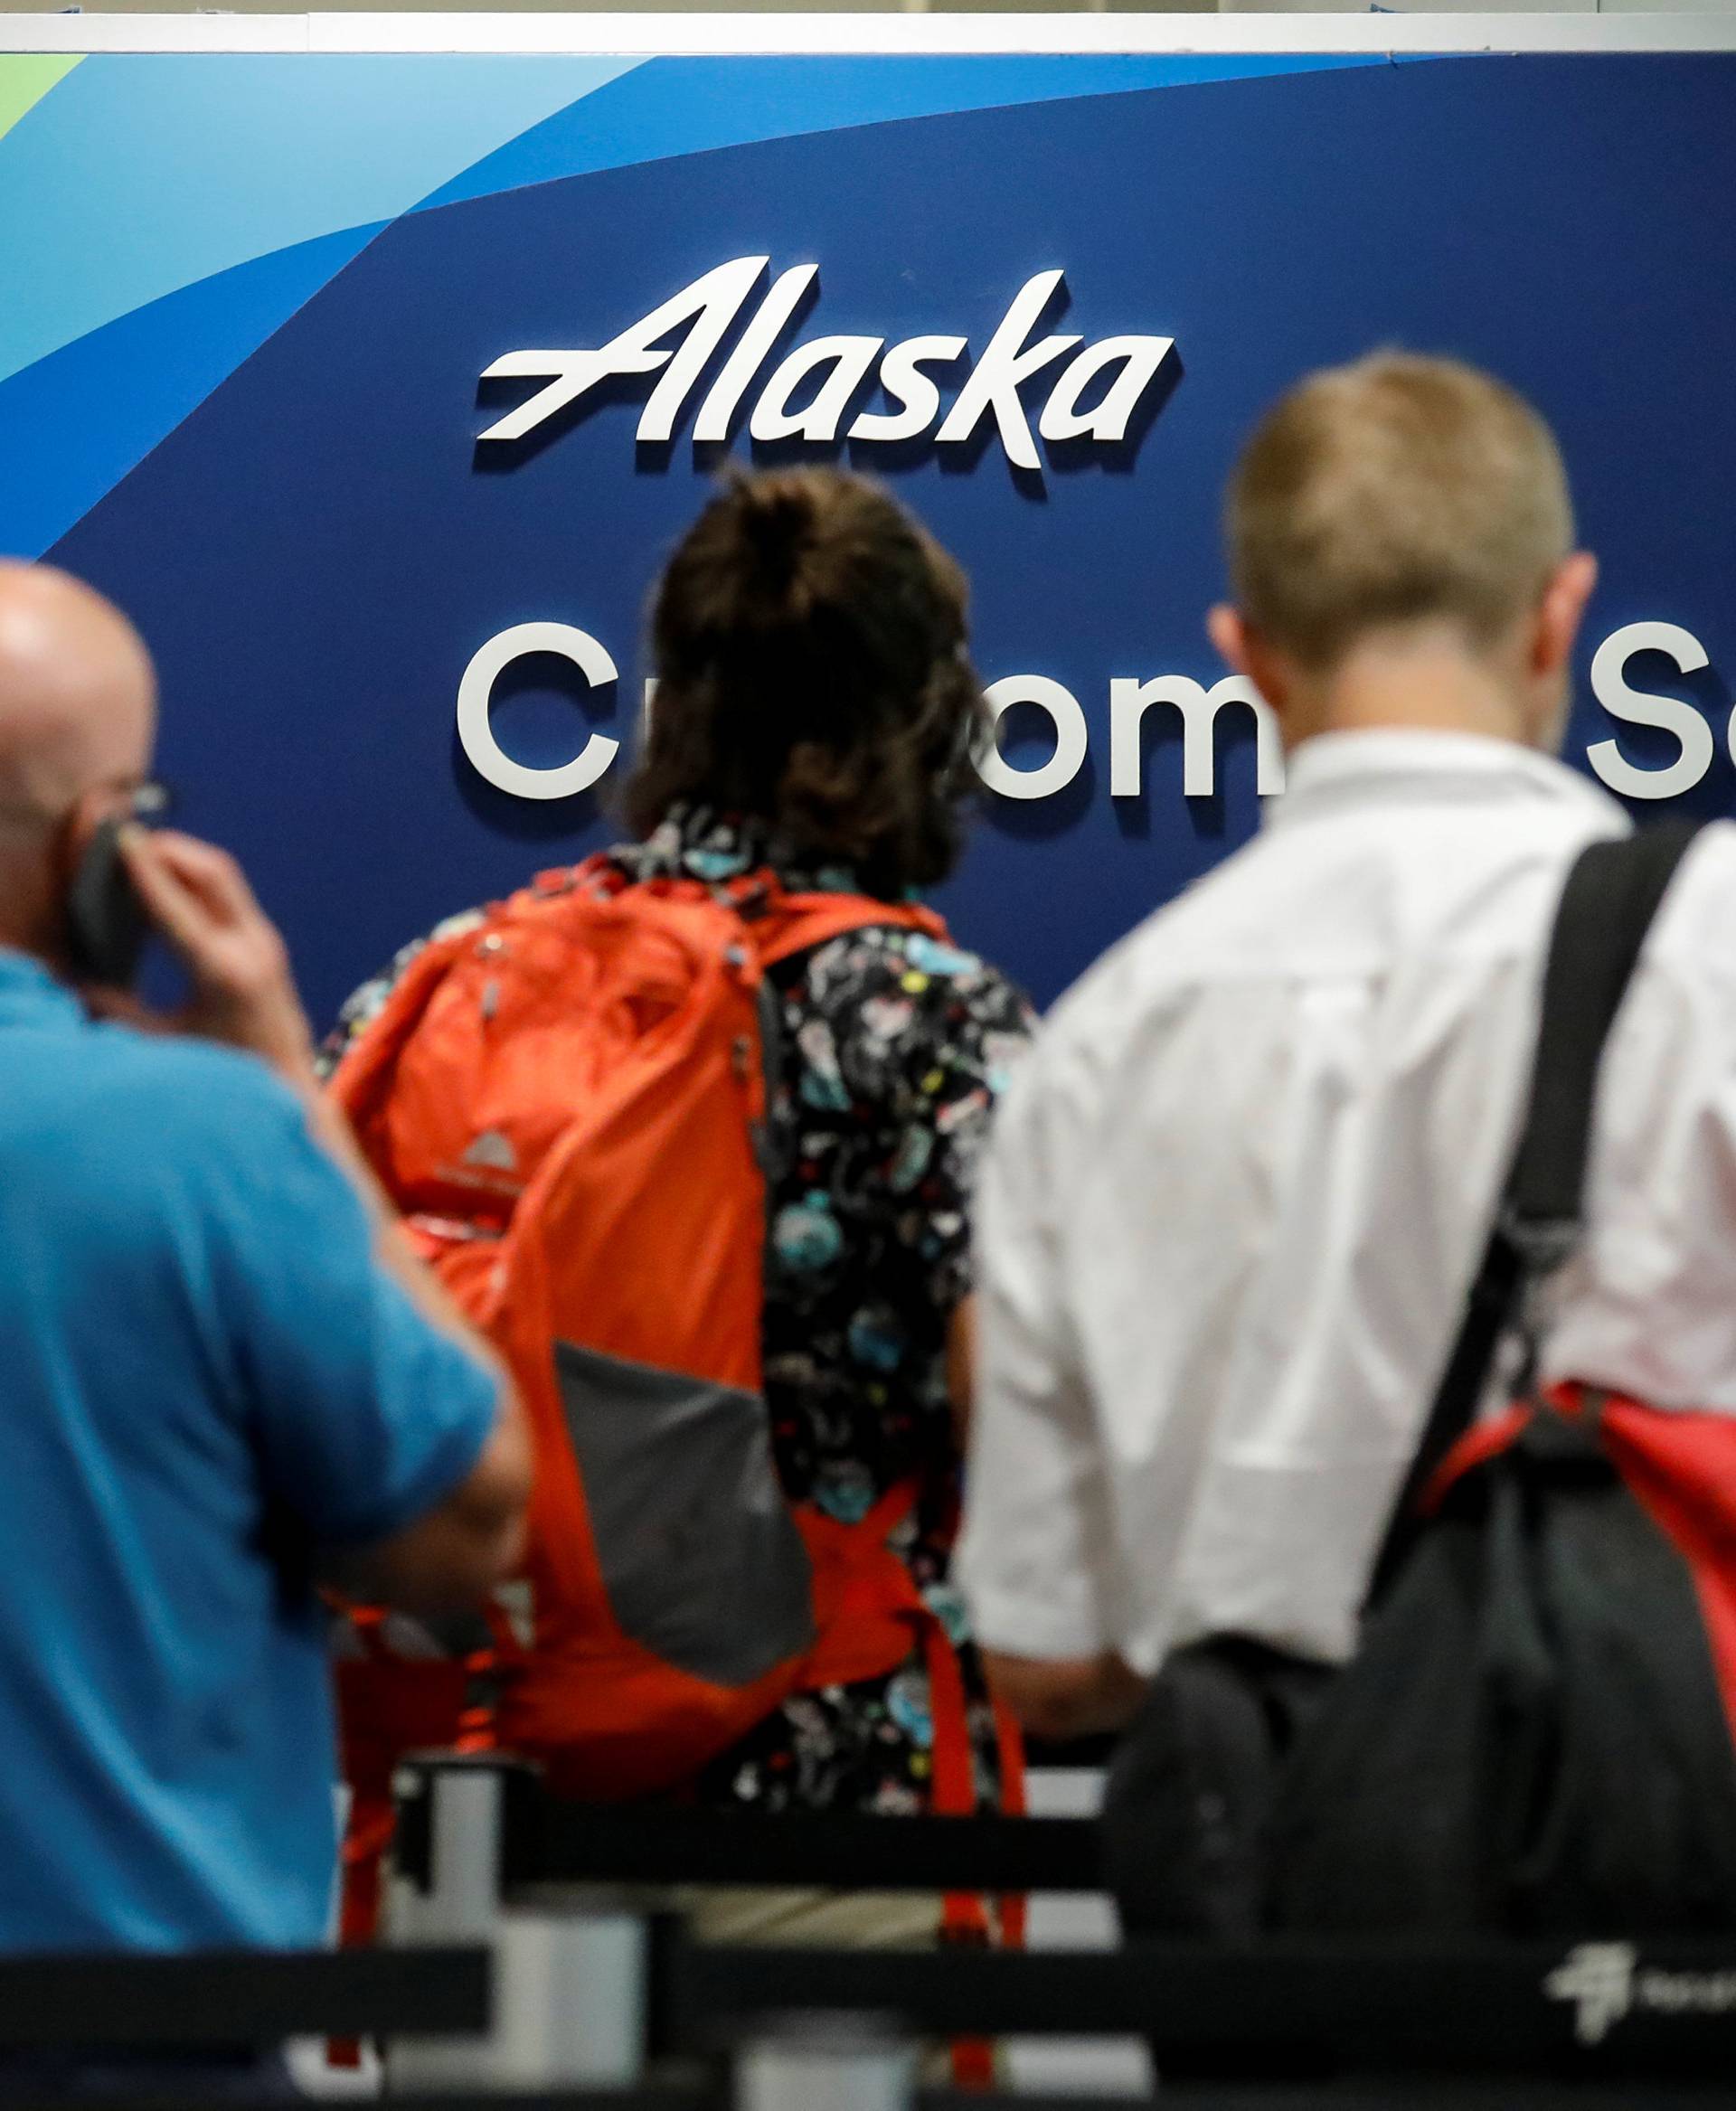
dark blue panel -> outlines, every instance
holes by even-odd
[[[312,295],[365,247],[376,226],[350,229],[268,254],[167,295],[75,341],[0,382],[0,552],[35,557],[62,534]]]
[[[1239,841],[1254,820],[1250,741],[1229,735],[1221,798],[1184,801],[1178,739],[1154,724],[1145,799],[1108,798],[1108,685],[1112,675],[1214,674],[1200,617],[1221,587],[1216,495],[1231,450],[1262,405],[1303,368],[1392,341],[1482,360],[1533,394],[1561,431],[1605,571],[1590,636],[1641,617],[1684,623],[1724,669],[1736,665],[1731,490],[1736,490],[1736,396],[1724,372],[1736,307],[1736,60],[1694,56],[1484,59],[1321,72],[998,109],[795,138],[556,182],[414,215],[383,235],[67,538],[60,553],[138,612],[165,666],[167,771],[190,787],[198,821],[244,850],[291,933],[320,1013],[411,929],[599,837],[592,810],[534,809],[483,793],[453,752],[454,693],[469,655],[505,624],[541,617],[580,624],[629,665],[647,580],[705,487],[685,444],[647,459],[634,447],[637,401],[612,401],[508,471],[476,466],[476,375],[503,350],[595,343],[715,263],[747,251],[821,263],[824,292],[808,329],[988,334],[1029,272],[1065,265],[1079,330],[1173,333],[1185,374],[1131,465],[1070,466],[1017,483],[995,448],[961,469],[918,454],[892,476],[973,570],[984,672],[1043,672],[1076,691],[1094,728],[1090,777],[1052,803],[998,807],[947,900],[959,927],[1050,997],[1111,938]],[[551,694],[513,702],[502,735],[543,749],[568,703]],[[1731,768],[1722,759],[1702,798],[1729,804]],[[1611,730],[1585,707],[1572,747]]]

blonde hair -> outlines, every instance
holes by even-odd
[[[1365,632],[1442,618],[1457,624],[1473,648],[1489,648],[1532,607],[1574,542],[1573,514],[1562,460],[1550,428],[1521,395],[1490,376],[1458,361],[1384,353],[1310,376],[1288,391],[1261,422],[1239,460],[1227,494],[1226,529],[1233,589],[1245,617],[1275,646],[1316,672],[1332,667]]]

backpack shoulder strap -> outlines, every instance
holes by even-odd
[[[1545,973],[1539,1033],[1524,1124],[1503,1202],[1520,1231],[1548,1248],[1557,1230],[1570,1249],[1580,1232],[1598,1074],[1604,1046],[1647,936],[1675,872],[1700,830],[1697,823],[1672,822],[1586,847],[1570,872],[1555,920]]]
[[[430,938],[418,951],[398,978],[382,1007],[346,1048],[327,1081],[326,1091],[358,1134],[372,1117],[389,1083],[398,1060],[453,962],[486,928],[495,912],[491,909],[456,933]]]
[[[762,915],[753,919],[757,951],[762,966],[769,967],[853,931],[874,928],[907,928],[943,941],[948,936],[947,925],[938,913],[918,903],[891,903],[863,895],[818,892],[779,894],[769,900]]]
[[[1673,877],[1698,832],[1698,824],[1681,822],[1647,828],[1628,837],[1597,841],[1581,852],[1569,872],[1553,923],[1543,981],[1540,1024],[1521,1135],[1490,1234],[1420,1443],[1396,1501],[1373,1570],[1371,1602],[1383,1593],[1411,1544],[1420,1497],[1453,1447],[1476,1418],[1503,1337],[1524,1319],[1539,1286],[1570,1257],[1580,1236],[1597,1082],[1604,1046],[1650,928]]]

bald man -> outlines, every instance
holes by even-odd
[[[501,1370],[391,1233],[319,1124],[308,1033],[280,940],[231,859],[205,843],[133,824],[150,762],[156,703],[149,655],[125,617],[89,589],[50,569],[0,565],[0,1951],[313,1945],[323,1937],[332,1883],[334,1739],[316,1579],[324,1577],[418,1609],[467,1601],[488,1589],[515,1561],[529,1460],[518,1408]],[[115,817],[133,887],[185,966],[190,998],[175,1020],[116,1023],[117,995],[78,989],[68,892],[99,829]]]

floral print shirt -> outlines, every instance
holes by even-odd
[[[1034,1025],[1024,994],[976,956],[919,932],[877,925],[847,934],[771,970],[783,1010],[778,1127],[794,1144],[771,1193],[762,1353],[775,1456],[787,1494],[847,1522],[858,1521],[895,1484],[913,1479],[920,1498],[892,1541],[930,1607],[960,1647],[980,1802],[996,1801],[998,1769],[993,1719],[948,1566],[958,1513],[959,1467],[946,1369],[948,1324],[970,1286],[969,1207],[976,1166],[994,1106]],[[703,1774],[697,1795],[712,1805],[913,1812],[926,1807],[933,1743],[928,1676],[920,1652],[890,1676],[795,1696]],[[760,828],[698,812],[675,814],[646,843],[610,853],[630,880],[684,873],[714,884],[770,864],[791,891],[859,891],[847,870],[803,871]],[[334,1059],[378,1012],[418,946],[346,1004],[327,1053]]]

